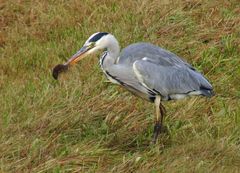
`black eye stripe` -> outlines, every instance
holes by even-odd
[[[105,35],[109,34],[106,32],[101,32],[97,34],[88,41],[91,42],[96,42],[97,41]]]

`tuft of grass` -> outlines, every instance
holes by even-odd
[[[24,1],[6,0],[0,3],[0,59],[0,127],[0,172],[128,172],[240,172],[240,166],[240,79],[240,56],[240,5],[238,0],[224,1],[191,0],[163,1],[154,0],[132,1],[102,0],[104,1],[89,0],[78,1],[74,0],[64,1]],[[80,48],[89,35],[98,31],[106,31],[116,35],[122,47],[138,41],[150,42],[170,50],[182,57],[192,64],[210,80],[214,87],[216,95],[212,99],[199,98],[192,98],[164,103],[167,109],[167,115],[165,119],[166,132],[161,135],[157,145],[149,145],[153,129],[154,109],[153,105],[137,98],[118,86],[110,84],[103,75],[98,65],[98,56],[89,57],[69,72],[61,77],[59,81],[54,81],[51,75],[51,69],[57,64],[63,62]]]

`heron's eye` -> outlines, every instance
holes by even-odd
[[[95,42],[91,42],[88,47],[91,48],[93,48],[95,46]]]

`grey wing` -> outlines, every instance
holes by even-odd
[[[147,57],[148,59],[156,64],[162,65],[165,66],[186,66],[192,69],[194,69],[192,66],[182,59],[176,55],[164,49],[149,43],[134,43],[136,44],[132,44],[127,47],[123,49],[121,53],[117,63],[122,64],[128,65],[132,66],[132,65],[136,60],[140,60]]]
[[[146,59],[144,60],[138,60],[133,63],[133,67],[135,74],[140,82],[146,87],[151,90],[156,92],[162,96],[166,100],[173,99],[178,99],[174,96],[199,95],[212,96],[212,85],[199,73],[187,67],[171,66],[165,66],[154,63]]]

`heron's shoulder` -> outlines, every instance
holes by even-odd
[[[134,43],[126,47],[122,50],[122,55],[132,55],[130,54],[139,55],[147,55],[152,56],[148,58],[151,58],[153,56],[167,57],[172,58],[179,58],[178,56],[171,52],[157,45],[151,44],[153,43],[143,42],[137,42],[139,43]]]
[[[159,49],[161,49],[161,48],[150,43],[146,42],[137,42],[139,43],[134,43],[128,46],[123,49],[122,48],[121,55],[123,57],[130,57],[132,56],[137,57],[135,56],[139,57],[143,57],[149,54],[157,54],[159,53]]]
[[[148,48],[146,49],[153,48],[159,48],[159,47],[150,43],[146,42],[137,42],[139,43],[135,43],[131,44],[123,49],[123,51],[125,51],[135,49],[139,49]]]

